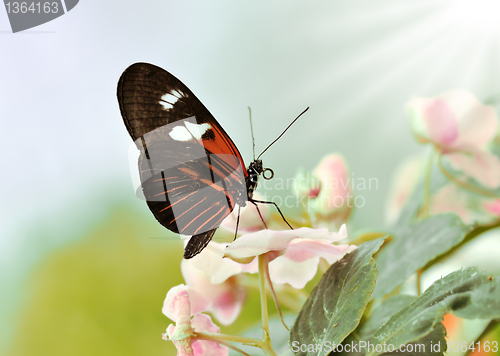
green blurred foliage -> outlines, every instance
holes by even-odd
[[[84,239],[68,245],[49,255],[34,272],[25,291],[27,302],[20,315],[14,339],[8,354],[13,356],[36,355],[162,355],[176,354],[174,346],[160,338],[170,321],[160,312],[168,288],[183,282],[180,270],[180,262],[182,254],[182,243],[174,241],[147,238],[153,236],[161,236],[161,230],[130,209],[118,208],[110,211],[107,217],[88,233]]]
[[[176,350],[172,343],[162,340],[161,335],[172,321],[162,314],[161,310],[167,291],[173,286],[184,283],[180,269],[183,252],[182,243],[152,219],[126,205],[111,207],[105,217],[96,223],[80,240],[70,243],[50,254],[37,266],[29,279],[24,291],[26,301],[19,314],[14,337],[6,355],[11,356],[108,355],[176,355]],[[222,333],[239,334],[260,321],[260,304],[258,290],[250,290],[241,315],[235,323],[221,328]],[[276,312],[270,298],[270,312]]]

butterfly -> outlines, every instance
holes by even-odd
[[[289,225],[276,203],[252,199],[261,173],[267,179],[271,179],[274,174],[269,168],[264,169],[260,156],[245,167],[242,156],[229,136],[212,115],[190,89],[174,76],[160,67],[146,63],[135,63],[125,70],[119,79],[117,94],[120,110],[126,127],[140,152],[138,163],[142,190],[149,208],[159,223],[174,233],[192,236],[185,247],[184,258],[189,259],[201,252],[208,244],[222,222],[236,206],[243,207],[249,202],[255,205],[259,203],[274,204],[285,222]]]

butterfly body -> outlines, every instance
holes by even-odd
[[[240,153],[228,135],[205,107],[183,83],[171,74],[159,67],[145,63],[136,63],[126,69],[119,80],[117,94],[121,113],[126,127],[140,152],[138,164],[143,194],[150,209],[157,220],[168,229],[176,233],[192,236],[185,248],[184,258],[190,258],[201,252],[212,238],[215,232],[222,222],[232,211],[236,205],[243,207],[248,201],[253,202],[253,194],[257,186],[258,178],[264,171],[261,159],[255,159],[246,169]]]
[[[248,201],[253,201],[253,194],[257,187],[258,181],[259,176],[263,173],[264,169],[263,170],[262,160],[257,159],[251,162],[247,169],[248,176],[246,178],[246,183],[247,197]]]

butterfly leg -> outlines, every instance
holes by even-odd
[[[241,207],[242,206],[238,205],[238,210],[236,226],[234,240],[232,241],[235,241],[237,237],[238,227],[239,227],[240,213]]]
[[[250,201],[256,205],[255,203],[272,204],[274,205],[281,216],[283,220],[289,227],[289,228],[293,230],[293,228],[288,222],[281,211],[277,204],[275,202],[269,201],[252,200]],[[259,214],[260,216],[260,212],[259,210]],[[258,208],[257,209],[258,211]],[[262,216],[261,217],[262,219]]]
[[[264,225],[265,229],[269,229],[268,228],[259,209],[257,204],[255,203],[260,201],[250,200],[251,203],[254,204],[261,219]]]

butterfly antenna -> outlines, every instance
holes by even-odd
[[[286,128],[272,143],[267,146],[257,158],[258,159],[277,141],[281,138],[290,127],[306,112],[309,108],[308,106],[304,111],[295,118]]]
[[[255,145],[253,129],[251,114],[251,109],[252,108],[248,107],[249,112],[249,116],[251,132],[252,137],[253,153],[253,160],[255,160]]]

